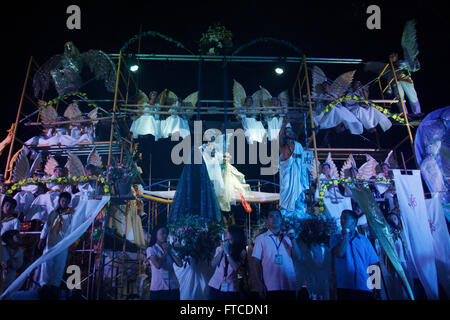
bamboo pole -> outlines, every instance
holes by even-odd
[[[6,165],[5,170],[4,177],[5,181],[9,178],[7,177],[9,164],[11,160],[12,151],[14,147],[15,139],[17,131],[17,128],[21,111],[23,104],[23,102],[27,85],[30,72],[31,66],[33,59],[31,55],[28,65],[25,78],[23,87],[20,100],[13,131],[12,140],[10,146]]]
[[[312,161],[318,161],[317,146],[316,142],[315,127],[313,113],[312,108],[312,104],[310,92],[310,86],[309,82],[307,65],[305,56],[303,56],[303,61],[305,68],[305,72],[306,82],[308,101],[309,107],[309,111],[311,123],[312,136],[313,140],[314,153],[315,159]],[[316,168],[317,172],[316,173],[317,188],[320,188],[319,169],[320,168]]]
[[[414,141],[412,134],[411,129],[407,115],[406,110],[405,103],[404,105],[404,100],[399,97],[399,99],[401,102],[403,114],[403,116],[405,120],[406,121],[408,134],[410,139],[411,149],[415,160],[416,168],[419,168],[415,154]],[[394,65],[391,56],[389,59],[390,65],[392,69],[394,77],[394,78],[397,88],[399,88],[398,80]]]
[[[114,95],[113,112],[111,126],[110,134],[109,147],[108,158],[107,165],[109,166],[111,162],[111,157],[112,143],[114,130],[115,120],[115,116],[117,105],[117,99],[118,87],[120,78],[120,69],[122,58],[122,51],[120,51],[118,65],[116,79],[115,93]]]

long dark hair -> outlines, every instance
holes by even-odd
[[[246,244],[245,234],[243,230],[243,229],[236,225],[230,225],[227,230],[230,234],[233,240],[232,244],[230,244],[230,254],[232,258],[236,261],[239,261],[241,253],[245,248]]]
[[[165,228],[169,233],[169,230],[167,226],[163,225],[158,225],[152,230],[151,237],[149,245],[151,247],[156,244],[157,240],[157,234],[159,230]]]

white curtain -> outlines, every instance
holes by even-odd
[[[438,289],[437,274],[435,260],[435,254],[433,244],[433,240],[428,219],[421,177],[420,170],[413,170],[411,175],[407,174],[403,175],[400,170],[393,170],[396,190],[401,213],[406,251],[412,263],[425,290],[428,299],[439,299]]]
[[[89,227],[94,221],[97,216],[111,198],[108,196],[104,196],[99,200],[93,200],[81,199],[75,209],[74,216],[72,222],[71,231],[65,238],[35,261],[14,281],[2,295],[0,299],[4,299],[19,289],[27,278],[35,268],[39,266],[44,262],[54,257],[72,245]]]
[[[441,200],[438,192],[430,199],[425,200],[427,208],[428,218],[433,239],[434,250],[436,259],[436,264],[438,279],[439,282],[446,291],[448,297],[450,294],[450,238],[448,230]]]

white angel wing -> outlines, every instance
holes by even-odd
[[[95,146],[90,153],[87,159],[87,164],[91,164],[97,167],[102,168],[103,166],[101,157],[96,150]]]
[[[384,163],[387,163],[390,167],[392,169],[398,168],[398,164],[395,158],[393,150],[391,150],[384,161]]]
[[[76,102],[69,104],[64,113],[64,117],[68,118],[68,119],[72,120],[76,119],[82,114]]]
[[[68,170],[69,174],[69,176],[73,177],[77,176],[77,177],[81,176],[85,176],[85,172],[84,167],[80,159],[75,155],[68,151],[67,153],[68,157],[68,160],[65,166]]]
[[[261,106],[268,107],[272,105],[271,101],[272,97],[272,96],[267,89],[266,89],[261,86],[260,85],[260,90],[258,90],[259,94],[260,104]]]
[[[149,104],[149,102],[150,102],[148,97],[143,91],[139,89],[137,93],[136,100],[137,102],[135,103],[141,105],[145,103]]]
[[[16,182],[26,179],[30,176],[27,175],[29,174],[30,166],[28,159],[25,152],[22,150],[19,155],[16,161],[15,162],[15,166],[13,172],[13,181]]]
[[[332,83],[331,88],[331,92],[335,94],[338,98],[344,96],[350,87],[350,86],[353,81],[354,75],[356,71],[355,69],[354,71],[350,71],[345,73],[341,75]]]
[[[331,178],[336,179],[339,177],[338,169],[337,168],[331,156],[331,152],[329,152],[326,160],[325,163],[328,163],[330,166],[330,174]]]
[[[406,22],[403,32],[401,41],[401,45],[403,49],[404,59],[413,62],[417,57],[419,53],[418,47],[416,27],[416,20],[410,20]]]
[[[198,99],[198,91],[195,92],[187,96],[183,101],[184,105],[187,106],[195,107],[197,105]]]
[[[98,115],[98,108],[94,108],[90,113],[89,111],[88,117],[93,120],[96,119],[97,119]],[[93,121],[92,124],[95,125],[99,122],[97,121]]]
[[[311,170],[311,175],[313,179],[317,179],[318,175],[320,175],[320,162],[316,159],[314,159],[312,163]]]
[[[369,179],[375,176],[376,176],[376,168],[378,164],[376,160],[372,157],[370,155],[366,155],[366,158],[367,162],[362,165],[359,169],[358,171],[357,178],[364,179]]]
[[[52,176],[54,173],[54,168],[58,166],[59,165],[58,163],[53,156],[49,156],[49,157],[45,165],[44,170],[45,174],[48,176]]]
[[[244,104],[244,102],[246,97],[246,93],[243,87],[240,83],[235,80],[234,79],[233,90],[233,96],[234,106],[238,108],[242,107]]]
[[[40,117],[41,121],[45,122],[50,123],[55,121],[58,115],[57,112],[53,106],[50,105],[40,111]]]
[[[283,90],[278,96],[279,102],[280,100],[280,105],[283,107],[288,107],[289,101],[289,97],[288,90]]]
[[[321,85],[328,80],[324,72],[320,67],[316,66],[315,65],[312,71],[312,97],[317,97],[324,93],[324,92]]]
[[[341,179],[344,179],[350,176],[349,172],[352,168],[356,168],[356,163],[351,153],[344,163],[341,169],[340,176]]]
[[[29,170],[28,177],[31,177],[34,171],[39,170],[42,168],[43,159],[42,158],[42,154],[40,151],[36,156],[36,157],[33,162]]]

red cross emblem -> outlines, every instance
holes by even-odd
[[[411,194],[409,203],[408,204],[409,206],[413,208],[417,206],[417,203],[415,197]]]

